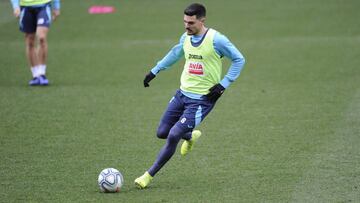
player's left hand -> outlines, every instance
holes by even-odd
[[[53,15],[52,16],[54,22],[60,14],[60,10],[53,10]]]
[[[215,102],[216,102],[223,93],[225,90],[225,89],[222,85],[218,83],[218,84],[215,85],[209,89],[210,92],[206,95],[205,95],[210,101]]]

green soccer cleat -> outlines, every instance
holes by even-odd
[[[181,155],[185,156],[187,153],[191,151],[195,142],[199,139],[201,135],[201,131],[197,130],[194,130],[192,133],[192,137],[189,141],[185,140],[182,145],[181,148]]]
[[[143,175],[137,178],[136,178],[134,182],[136,186],[140,189],[143,189],[147,187],[153,178],[150,174],[146,171]]]

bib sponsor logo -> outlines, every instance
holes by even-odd
[[[204,64],[200,62],[190,62],[188,66],[188,71],[190,74],[197,75],[204,75]]]
[[[189,57],[187,58],[192,59],[202,59],[204,58],[200,55],[189,54]]]

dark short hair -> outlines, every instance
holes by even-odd
[[[201,4],[197,3],[194,3],[190,5],[184,10],[184,14],[190,16],[196,15],[196,18],[199,19],[206,16],[206,11],[205,7]]]

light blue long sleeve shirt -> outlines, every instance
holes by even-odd
[[[227,37],[218,32],[214,35],[214,46],[216,53],[222,57],[224,56],[230,59],[232,63],[227,73],[221,81],[220,84],[226,88],[230,86],[230,84],[238,78],[243,67],[245,63],[245,59],[238,49],[233,45]],[[187,34],[185,32],[181,37],[178,44],[173,47],[162,60],[160,60],[157,64],[151,71],[155,75],[161,71],[169,68],[181,58],[184,54],[183,45],[185,38]],[[202,39],[203,35],[195,35],[191,37],[191,41],[194,43],[198,42]]]
[[[60,0],[52,0],[52,5],[55,10],[60,10]],[[13,9],[19,8],[20,6],[20,0],[11,0],[11,2]],[[34,7],[38,6],[42,6],[42,4],[41,5],[37,5]]]

